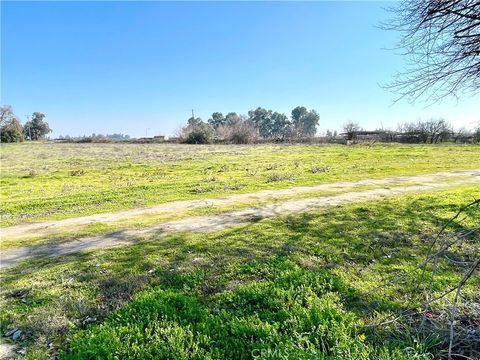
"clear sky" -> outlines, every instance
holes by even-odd
[[[300,105],[316,109],[320,114],[320,130],[337,129],[347,120],[357,121],[365,128],[396,127],[397,122],[443,116],[454,125],[471,127],[480,120],[480,96],[463,99],[458,102],[449,99],[434,105],[419,103],[413,106],[403,101],[392,106],[393,95],[379,86],[388,82],[396,70],[402,69],[405,59],[386,49],[395,45],[397,34],[380,30],[377,26],[390,15],[383,9],[389,3],[365,2],[66,2],[9,2],[1,1],[1,102],[12,106],[16,114],[24,121],[27,114],[37,111],[43,112],[54,131],[53,136],[119,132],[137,136],[172,133],[190,116],[192,107],[196,115],[206,120],[214,111],[243,113],[260,106],[289,114],[293,107]]]

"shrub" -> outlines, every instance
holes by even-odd
[[[24,140],[22,132],[22,127],[21,125],[16,118],[13,118],[13,119],[3,126],[1,127],[0,132],[0,141],[3,142],[8,143],[17,142],[21,142]]]
[[[80,176],[84,174],[85,172],[85,170],[83,169],[74,169],[76,170],[72,170],[69,172],[70,176]]]
[[[212,127],[204,122],[200,121],[199,123],[191,124],[186,127],[183,130],[185,138],[185,142],[189,144],[209,144],[213,142],[214,135],[214,131]]]
[[[274,182],[283,181],[294,180],[295,176],[296,175],[287,173],[283,174],[276,172],[275,172],[267,176],[266,182]]]
[[[328,172],[330,169],[330,167],[325,165],[322,165],[320,166],[315,165],[311,167],[310,172],[314,174],[321,172]]]
[[[257,131],[253,125],[249,122],[241,117],[236,117],[235,121],[231,121],[223,125],[219,126],[216,130],[217,135],[219,139],[224,140],[230,143],[237,144],[246,144],[253,143],[257,138]]]

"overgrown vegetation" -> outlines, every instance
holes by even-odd
[[[320,118],[318,114],[315,110],[308,111],[305,107],[299,106],[292,110],[290,119],[284,114],[259,107],[248,112],[248,116],[238,114],[234,112],[230,112],[225,116],[219,112],[214,112],[206,124],[202,119],[191,117],[187,122],[187,126],[182,129],[179,135],[185,142],[199,144],[212,143],[214,134],[217,141],[226,142],[236,144],[246,144],[251,143],[260,138],[272,141],[280,141],[305,138],[313,138],[316,133]]]

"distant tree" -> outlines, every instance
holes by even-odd
[[[201,118],[197,117],[198,118],[192,117],[190,117],[187,121],[187,125],[190,126],[195,126],[201,124],[203,122]]]
[[[277,140],[282,140],[286,138],[289,131],[290,122],[285,114],[277,112],[273,112],[270,117],[270,137]]]
[[[22,142],[23,140],[23,129],[20,123],[16,118],[13,118],[9,120],[1,127],[0,132],[0,141],[3,142]]]
[[[292,123],[295,129],[301,129],[303,121],[302,122],[303,117],[307,114],[308,111],[306,107],[301,106],[297,106],[291,111],[291,115]]]
[[[475,143],[476,142],[480,142],[480,122],[477,127],[474,131],[473,135]]]
[[[320,118],[319,114],[314,110],[310,110],[303,118],[303,135],[308,137],[312,137],[315,136],[319,122]]]
[[[3,105],[5,106],[0,106],[0,127],[2,127],[12,120],[14,118],[16,118],[10,105]]]
[[[384,28],[399,31],[402,36],[398,47],[404,49],[405,53],[410,59],[409,65],[405,71],[398,74],[393,83],[388,86],[401,96],[413,101],[424,95],[430,100],[436,101],[448,95],[458,96],[462,92],[478,93],[480,85],[480,0],[402,0],[390,9],[394,16]]]
[[[244,116],[240,115],[235,117],[231,116],[226,124],[218,127],[216,131],[218,138],[230,143],[237,144],[246,144],[251,143],[255,141],[257,137],[257,130],[249,120]]]
[[[0,107],[0,142],[18,142],[23,141],[22,126],[13,112],[11,106],[7,105]]]
[[[334,138],[337,137],[338,133],[337,130],[334,130],[333,135]]]
[[[211,117],[211,118],[208,119],[208,123],[215,129],[216,129],[220,126],[225,124],[225,118],[221,112],[214,112]]]
[[[463,127],[461,127],[454,132],[452,133],[453,137],[453,140],[456,142],[466,142],[474,137],[474,135],[473,131],[469,131],[467,128]]]
[[[429,141],[431,144],[446,141],[451,137],[453,131],[449,123],[445,119],[439,118],[441,119],[431,119],[425,123],[425,127],[427,132]]]
[[[357,132],[361,130],[361,128],[358,123],[350,121],[343,125],[343,131],[345,132],[347,140],[355,140],[357,136]]]
[[[241,117],[235,112],[229,112],[225,117],[224,124],[231,126],[234,125],[240,121],[242,121]]]
[[[272,127],[271,120],[272,110],[269,110],[259,107],[254,110],[250,110],[248,113],[249,119],[252,123],[258,130],[261,137],[266,138],[271,138],[272,134]]]
[[[24,126],[24,138],[31,140],[39,140],[44,139],[46,134],[50,133],[52,131],[50,128],[48,123],[44,121],[45,115],[39,112],[34,112],[30,121],[27,121]]]
[[[296,136],[301,137],[312,137],[316,134],[317,128],[319,121],[319,117],[318,113],[314,110],[308,111],[304,106],[298,106],[292,110],[291,114],[292,122]]]
[[[208,144],[213,142],[215,131],[213,127],[210,124],[203,122],[201,118],[196,118],[192,117],[187,120],[187,126],[181,129],[181,136],[185,141],[186,143],[193,144]]]
[[[453,131],[449,123],[445,119],[439,118],[441,119],[432,119],[425,121],[418,120],[417,122],[407,123],[401,124],[399,127],[399,131],[406,141],[414,143],[436,143],[448,140],[453,136]]]

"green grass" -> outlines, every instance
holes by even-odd
[[[169,144],[79,144],[23,143],[21,144],[1,144],[1,226],[52,219],[58,219],[163,203],[183,199],[198,199],[224,196],[228,194],[250,192],[258,190],[284,188],[290,186],[383,177],[395,175],[411,175],[449,170],[480,168],[480,146],[446,145],[433,146],[411,145],[340,146],[302,145],[224,146],[194,146]]]
[[[365,326],[410,309],[418,309],[430,282],[428,273],[422,277],[415,268],[423,259],[433,236],[461,205],[480,195],[478,186],[466,186],[458,189],[418,195],[403,196],[382,201],[354,204],[268,219],[209,234],[184,233],[146,236],[132,246],[74,254],[60,258],[37,257],[1,273],[2,291],[0,318],[2,333],[16,325],[25,332],[22,345],[27,346],[27,359],[41,359],[59,351],[61,359],[134,358],[216,359],[222,358],[355,359],[427,359],[438,356],[445,347],[441,334],[416,333],[409,323],[401,321],[377,329]],[[463,270],[441,260],[432,287],[437,295],[460,279]],[[447,233],[453,237],[456,230],[478,226],[479,211],[449,225]],[[480,240],[478,234],[467,239],[463,248],[454,248],[451,255],[479,252]],[[480,279],[477,273],[462,294],[464,300],[474,299],[480,286]],[[405,275],[404,280],[381,289],[377,286],[401,274]],[[433,313],[452,298],[447,296],[432,308]],[[95,323],[82,325],[82,321],[89,317],[98,319]]]
[[[319,197],[331,195],[337,195],[352,192],[364,191],[379,188],[379,185],[358,185],[348,189],[336,188],[325,190],[318,190],[299,194],[268,196],[247,200],[239,200],[227,205],[207,205],[196,207],[191,207],[183,211],[177,209],[157,213],[145,214],[108,222],[90,222],[84,225],[70,225],[49,227],[31,232],[14,234],[2,237],[2,250],[25,246],[54,245],[80,238],[119,232],[132,229],[143,229],[163,223],[192,217],[214,215],[231,212],[253,207],[258,207],[280,203],[288,200]],[[414,182],[393,182],[382,187],[389,187],[415,185],[419,183]],[[443,184],[464,179],[463,177],[451,177],[435,181]]]

